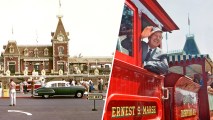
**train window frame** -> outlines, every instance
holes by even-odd
[[[122,53],[127,54],[125,55],[133,56],[134,50],[133,52],[134,46],[133,47],[134,41],[133,42],[134,33],[133,29],[134,25],[134,12],[130,7],[125,4],[123,10],[123,11],[120,27],[118,41],[116,49]]]
[[[142,18],[141,23],[141,30],[142,32],[144,28],[148,26],[155,26],[156,27],[157,26],[147,15],[142,12],[141,14]],[[146,21],[148,22],[145,22],[149,25],[144,26],[144,24],[142,24]]]
[[[133,18],[132,16],[133,20],[132,18],[133,23],[133,27],[132,34],[133,32],[132,36],[133,35],[132,39],[133,37],[132,42],[133,40],[132,44],[133,48],[132,46],[132,56],[126,55],[128,54],[123,53],[116,49],[115,55],[115,59],[118,59],[128,63],[131,64],[137,65],[138,59],[138,53],[139,55],[137,45],[139,42],[138,43],[139,39],[137,31],[138,29],[138,8],[132,3],[126,1],[125,4],[128,7],[133,11]]]

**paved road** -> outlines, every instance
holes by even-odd
[[[93,105],[93,100],[88,100],[84,98],[80,99],[72,98],[73,97],[62,98],[58,97],[56,98],[45,99],[39,98],[17,98],[17,105],[15,106],[9,106],[9,98],[4,98],[0,99],[0,120],[14,120],[12,119],[19,120],[101,120],[102,112],[103,110],[104,100],[96,100],[96,107],[99,111],[92,111],[94,104]],[[32,114],[33,115],[28,115],[23,113],[15,112],[8,112],[8,110],[18,110],[24,112],[28,112]]]

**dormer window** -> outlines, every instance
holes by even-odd
[[[24,50],[24,56],[28,56],[29,55],[28,50],[26,47]]]
[[[64,53],[64,47],[62,46],[60,46],[58,47],[59,55],[63,55]]]
[[[48,56],[48,52],[49,52],[48,48],[45,48],[44,51],[44,56]]]
[[[38,57],[38,49],[36,48],[35,47],[34,52],[35,57]]]
[[[14,53],[14,47],[11,45],[10,44],[9,51],[10,53]]]

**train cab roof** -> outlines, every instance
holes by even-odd
[[[165,31],[171,32],[173,30],[179,30],[179,28],[166,12],[156,0],[131,0],[137,7],[139,12],[143,13],[141,14],[147,17],[153,22],[158,26],[162,27],[162,30]]]

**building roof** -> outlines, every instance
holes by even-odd
[[[183,66],[179,66],[174,63],[180,63],[182,61],[186,63],[186,62],[190,62],[189,63],[194,60],[195,61],[197,61],[203,59],[205,60],[205,72],[210,72],[208,71],[212,72],[213,68],[213,63],[211,59],[208,54],[199,54],[195,55],[169,55],[167,59],[170,64],[174,64],[175,65],[171,67],[170,66],[169,71],[172,72],[180,74],[183,74]],[[186,75],[190,77],[193,77],[190,75],[197,74],[202,74],[202,66],[198,64],[193,64],[186,66]]]
[[[92,63],[97,63],[95,62],[100,63],[112,63],[113,57],[105,56],[103,57],[80,57],[82,58],[77,57],[73,57],[69,58],[69,63],[89,63],[87,62]]]
[[[194,55],[200,54],[200,52],[197,45],[195,41],[194,35],[188,35],[187,37],[186,35],[186,40],[183,50],[184,50],[186,54],[192,54],[190,55],[196,54]]]

